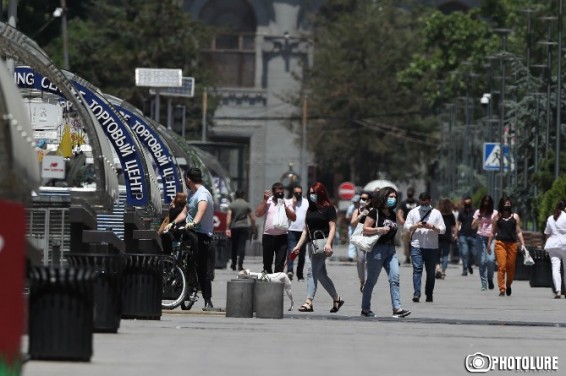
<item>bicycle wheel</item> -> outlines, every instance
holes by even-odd
[[[187,283],[185,275],[180,267],[175,262],[173,258],[166,258],[163,263],[163,293],[161,305],[163,309],[173,309],[179,306],[183,301],[187,293]]]
[[[194,304],[198,299],[198,293],[199,287],[198,280],[194,264],[188,268],[186,277],[187,283],[187,298],[181,302],[181,308],[184,310],[190,310]]]

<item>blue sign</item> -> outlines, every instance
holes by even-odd
[[[483,169],[486,171],[500,171],[500,162],[501,152],[500,143],[484,143],[483,156]],[[503,147],[504,171],[508,171],[510,164],[510,158],[509,145],[504,145]]]
[[[167,146],[151,125],[148,124],[143,118],[119,105],[113,105],[119,111],[126,120],[128,124],[138,139],[145,147],[151,156],[159,171],[162,178],[163,188],[163,196],[165,203],[169,204],[174,198],[177,192],[182,192],[183,190],[177,167],[171,155]]]
[[[91,109],[120,160],[124,176],[127,194],[126,205],[141,207],[147,206],[149,201],[149,186],[147,182],[146,173],[141,157],[140,151],[136,150],[136,144],[132,137],[128,128],[106,99],[73,80],[72,82],[76,89],[82,94],[87,106]],[[14,76],[16,84],[19,88],[31,88],[52,93],[64,97],[59,89],[46,78],[27,67],[17,67]]]

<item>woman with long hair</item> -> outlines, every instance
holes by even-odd
[[[326,265],[326,258],[332,254],[332,245],[336,230],[336,222],[337,216],[335,207],[330,202],[325,186],[319,182],[315,182],[308,190],[309,207],[305,219],[305,227],[298,242],[292,252],[297,256],[303,244],[308,241],[308,253],[307,264],[308,268],[307,277],[307,298],[305,302],[298,310],[302,312],[313,312],[313,302],[316,292],[319,281],[334,301],[330,313],[336,313],[344,303],[336,291],[334,284],[328,275]],[[312,242],[317,234],[323,234],[326,241],[323,252],[314,253]]]
[[[491,246],[491,242],[495,239],[495,255],[498,265],[498,280],[499,296],[510,296],[512,292],[511,285],[514,279],[517,250],[517,239],[521,244],[521,248],[523,252],[526,250],[523,236],[520,224],[520,216],[512,211],[512,202],[511,198],[507,196],[503,196],[500,200],[498,206],[498,212],[492,221],[492,233],[488,241],[488,250]]]
[[[544,231],[547,237],[544,249],[547,251],[550,257],[552,265],[552,275],[556,300],[561,298],[561,286],[563,282],[560,270],[561,263],[566,262],[566,213],[564,213],[566,206],[566,201],[560,200],[556,205],[553,214],[549,216],[546,223],[546,227]]]
[[[476,249],[480,252],[479,276],[480,274],[481,290],[483,291],[494,289],[494,284],[493,280],[495,265],[495,256],[491,248],[488,247],[488,242],[489,238],[492,233],[492,224],[498,215],[498,211],[494,209],[494,199],[489,195],[484,195],[481,200],[479,207],[473,215],[472,228],[477,229],[477,244]]]
[[[352,215],[350,223],[351,227],[355,229],[358,224],[361,223],[363,224],[371,208],[371,196],[370,192],[362,192],[360,195],[360,200],[359,207],[355,209]],[[366,264],[366,252],[362,251],[356,247],[357,261],[357,270],[358,276],[360,283],[360,292],[363,292],[363,287],[365,283],[367,271]]]
[[[390,291],[393,314],[396,318],[408,316],[410,311],[402,309],[400,301],[399,270],[399,262],[396,256],[394,239],[398,229],[396,221],[396,213],[395,209],[397,202],[397,194],[396,190],[390,187],[385,187],[380,189],[378,193],[373,196],[372,203],[372,208],[369,212],[364,222],[364,235],[371,235],[379,234],[381,235],[371,250],[366,257],[367,269],[367,277],[362,293],[361,312],[361,316],[370,317],[375,317],[375,313],[371,312],[371,300],[373,289],[376,284],[382,268],[386,269],[389,279]]]

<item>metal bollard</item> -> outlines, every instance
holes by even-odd
[[[283,299],[284,283],[274,282],[267,282],[259,281],[255,283],[254,290],[254,305],[256,314],[256,318],[266,318],[283,319]]]
[[[227,282],[226,317],[251,318],[253,317],[254,287],[255,280],[251,279],[234,279]]]

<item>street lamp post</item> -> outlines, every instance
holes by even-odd
[[[507,36],[510,31],[509,29],[495,29],[497,33],[501,34],[502,52],[499,56],[500,58],[500,108],[499,131],[499,198],[503,197],[504,166],[505,159],[504,156],[504,137],[505,103],[505,84],[506,78]]]
[[[561,71],[562,49],[562,42],[563,20],[563,1],[559,0],[558,30],[558,36],[557,79],[556,102],[556,132],[555,165],[555,170],[554,174],[556,180],[559,176],[560,172],[560,152],[561,130]]]
[[[552,29],[552,21],[556,21],[557,17],[541,17],[540,19],[548,23],[547,37],[547,41],[542,41],[538,43],[547,46],[547,59],[546,74],[547,92],[546,115],[546,124],[545,147],[545,158],[548,158],[549,147],[550,143],[551,109],[550,105],[551,99],[551,91],[552,69],[552,47],[558,43],[551,41]]]

